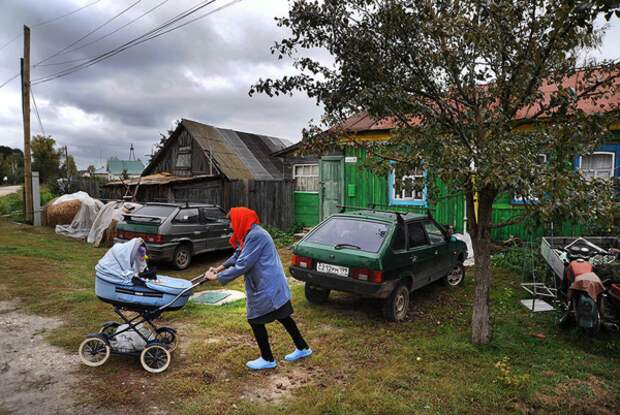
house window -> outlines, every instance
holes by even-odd
[[[532,195],[530,189],[525,193],[525,197],[517,195],[514,195],[512,202],[512,204],[519,205],[530,204],[538,202],[538,198]],[[538,154],[535,158],[535,164],[539,166],[546,164],[547,160],[546,154]]]
[[[390,187],[390,200],[392,204],[424,204],[426,200],[425,173],[422,169],[418,169],[405,171],[397,168],[398,169],[393,170],[388,179],[388,183]]]
[[[303,164],[299,165],[293,165],[293,177],[295,180],[295,191],[302,192],[311,192],[316,193],[319,189],[319,164]]]
[[[176,163],[176,168],[186,169],[191,168],[191,146],[181,146],[178,150],[177,158]]]
[[[614,153],[604,152],[596,152],[592,154],[580,157],[580,169],[584,176],[589,179],[596,177],[606,179],[611,179],[614,175]]]

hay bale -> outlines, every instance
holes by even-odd
[[[117,220],[113,219],[110,224],[106,229],[104,232],[101,243],[97,246],[111,247],[114,243],[113,240],[115,235],[118,222]]]
[[[47,226],[54,227],[57,225],[66,225],[71,223],[80,208],[81,204],[80,200],[72,200],[57,204],[48,204],[45,212]]]
[[[47,212],[49,207],[59,198],[57,196],[46,203],[42,208],[42,213],[41,218],[42,222],[42,226],[48,226]]]

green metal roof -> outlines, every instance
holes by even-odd
[[[111,157],[107,162],[107,169],[110,174],[116,176],[120,176],[125,169],[128,175],[132,175],[136,176],[140,176],[145,167],[144,163],[140,159],[136,160],[121,160],[115,157]]]

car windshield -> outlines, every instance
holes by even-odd
[[[318,244],[331,246],[337,249],[352,249],[375,253],[378,252],[385,238],[389,227],[387,224],[363,220],[338,217],[332,217],[325,222],[308,236],[306,241]]]
[[[145,205],[134,213],[135,216],[152,216],[156,217],[165,218],[169,216],[176,208],[172,206],[158,205]]]

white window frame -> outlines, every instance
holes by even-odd
[[[319,163],[302,163],[300,164],[294,164],[292,167],[292,174],[295,181],[295,192],[300,193],[305,193],[318,194],[319,192],[320,171],[320,167]],[[317,191],[297,190],[297,177],[310,178],[316,178],[317,182]],[[316,165],[317,169],[317,175],[297,175],[297,167],[311,167]]]
[[[611,157],[611,175],[608,179],[613,179],[615,176],[615,154],[614,152],[604,151],[596,151],[590,154],[591,155],[610,155]],[[579,166],[578,168],[583,175],[582,162],[583,156],[579,155]],[[593,176],[596,177],[598,176]]]
[[[415,180],[420,178],[425,181],[426,176],[424,170],[420,169],[421,172],[418,174],[401,176],[400,178],[397,178],[395,169],[392,169],[391,175],[393,179],[391,185],[391,200],[398,202],[422,202],[426,201],[425,192],[423,188],[421,197],[404,197],[403,194],[407,189],[402,189],[401,192],[400,197],[396,198],[396,181],[398,180],[402,182],[407,179],[412,179],[415,183]],[[412,192],[415,196],[416,190],[412,188],[413,192]]]

